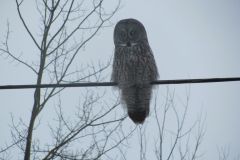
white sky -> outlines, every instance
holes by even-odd
[[[160,74],[160,79],[201,78],[240,76],[240,15],[240,0],[187,0],[183,1],[175,0],[166,1],[160,0],[123,0],[121,10],[112,18],[114,23],[123,18],[134,18],[140,20],[145,26],[147,31],[150,44],[154,53]],[[217,147],[229,146],[233,156],[240,154],[240,141],[239,137],[240,133],[240,82],[232,83],[200,84],[191,84],[190,112],[189,114],[190,120],[202,112],[206,115],[206,131],[202,146],[204,153],[204,159],[210,160],[217,159]],[[18,115],[24,115],[23,119],[28,118],[32,104],[31,90],[22,90],[12,91],[2,90],[0,94],[1,109],[0,114],[0,143],[5,141],[9,136],[7,130],[10,121],[10,113]],[[6,21],[9,20],[12,32],[12,47],[19,53],[22,51],[29,50],[22,56],[31,59],[31,55],[34,50],[29,43],[29,38],[24,36],[25,32],[21,26],[17,17],[14,1],[1,0],[0,7],[0,40],[3,40],[4,33],[6,29]],[[34,83],[34,78],[28,70],[4,57],[0,57],[0,85],[9,84],[19,84]],[[105,28],[88,46],[94,45],[95,46],[86,48],[87,55],[85,60],[93,61],[104,60],[113,54],[113,42],[112,38],[113,28]],[[186,92],[181,92],[187,86],[175,86],[179,90],[178,94],[183,97]],[[33,19],[31,25],[38,23],[37,19]],[[165,87],[159,87],[159,92]],[[24,12],[31,13],[31,9]],[[29,15],[28,23],[31,19]]]

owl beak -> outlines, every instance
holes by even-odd
[[[131,47],[131,42],[128,42],[126,43],[127,47]]]

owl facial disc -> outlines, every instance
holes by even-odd
[[[147,35],[144,27],[142,24],[142,23],[135,19],[122,19],[124,20],[120,20],[116,25],[114,31],[114,42],[115,46],[126,47],[132,47],[136,45],[144,43],[148,43],[147,40]]]

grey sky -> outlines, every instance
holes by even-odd
[[[187,0],[183,1],[175,0],[168,1],[152,0],[145,1],[141,0],[123,0],[121,10],[113,17],[112,23],[124,18],[135,18],[141,21],[145,25],[148,35],[149,41],[157,63],[160,74],[160,79],[200,78],[217,77],[240,76],[240,15],[240,0]],[[204,84],[192,84],[191,88],[189,122],[201,113],[206,114],[206,132],[201,149],[204,153],[204,159],[217,159],[217,147],[229,146],[232,154],[235,156],[240,153],[240,141],[239,137],[240,133],[240,97],[240,82],[232,83]],[[1,112],[0,113],[0,128],[1,132],[0,145],[8,138],[9,131],[6,131],[10,122],[10,112],[19,115],[27,115],[22,117],[28,119],[32,102],[29,98],[32,92],[31,90],[5,91],[0,91]],[[34,50],[29,43],[29,37],[25,37],[26,34],[18,20],[14,1],[1,0],[0,9],[0,38],[5,34],[7,18],[9,21],[12,32],[12,48],[18,52],[23,51],[23,57],[31,60]],[[113,28],[107,28],[99,32],[99,34],[88,45],[82,58],[87,61],[104,61],[113,54],[113,38],[112,36]],[[0,74],[1,72],[0,84],[11,84],[34,83],[34,78],[31,73],[20,65],[3,58],[0,56]],[[184,98],[186,85],[182,86],[174,86],[180,96]],[[23,12],[29,14],[30,25],[34,26],[38,22],[37,19],[31,19],[32,10]],[[159,92],[166,90],[159,87]]]

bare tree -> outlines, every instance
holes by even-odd
[[[155,105],[154,108],[154,113],[157,125],[159,138],[156,140],[155,149],[155,154],[157,159],[160,160],[167,159],[165,160],[175,159],[188,160],[186,159],[193,160],[198,159],[201,155],[199,155],[198,150],[203,138],[204,132],[204,124],[201,118],[196,119],[190,127],[185,127],[186,123],[187,115],[189,104],[189,98],[191,92],[187,91],[186,96],[186,101],[181,103],[180,102],[181,106],[177,108],[176,105],[175,91],[171,92],[167,88],[167,94],[166,99],[164,105],[160,107],[163,111],[161,116],[157,111],[160,108]],[[170,129],[167,124],[170,123],[167,121],[173,121],[175,124],[173,129]],[[195,140],[191,137],[195,133]],[[194,129],[196,130],[194,133]]]
[[[151,124],[151,126],[154,126],[154,130],[148,129],[148,126],[140,127],[139,133],[140,141],[140,149],[139,151],[141,160],[149,159],[146,157],[151,157],[151,159],[164,160],[171,160],[175,159],[188,160],[193,160],[200,159],[202,155],[199,152],[200,145],[203,139],[204,133],[204,122],[201,118],[201,116],[192,121],[192,125],[187,125],[186,119],[188,118],[187,114],[189,109],[189,97],[190,93],[188,91],[187,93],[185,102],[181,101],[181,103],[177,102],[175,95],[175,91],[170,91],[169,87],[167,87],[167,91],[165,96],[165,102],[162,102],[163,105],[159,104],[159,99],[156,95],[155,102],[153,107],[152,120],[155,124]],[[154,139],[153,142],[149,142],[151,138]],[[151,132],[146,132],[146,130],[151,130]],[[151,152],[152,149],[155,152]],[[152,148],[148,150],[147,148]]]
[[[104,155],[111,150],[115,148],[124,140],[129,137],[134,129],[126,132],[121,129],[122,123],[125,118],[124,114],[120,115],[115,113],[118,103],[111,104],[103,100],[105,93],[97,93],[89,89],[85,89],[82,93],[79,104],[74,114],[69,118],[65,115],[64,108],[61,102],[63,98],[60,93],[66,88],[58,88],[44,89],[36,88],[33,95],[33,103],[32,110],[28,124],[22,121],[15,123],[14,116],[12,116],[12,134],[13,142],[7,145],[0,150],[2,157],[5,157],[7,152],[14,147],[22,151],[25,160],[36,159],[97,159]],[[95,35],[101,28],[111,25],[110,20],[119,8],[119,1],[111,12],[106,11],[104,7],[104,0],[79,1],[73,0],[35,0],[36,8],[40,17],[40,35],[36,36],[35,32],[30,29],[29,24],[22,12],[25,2],[24,0],[16,0],[17,13],[24,27],[27,34],[31,39],[36,49],[39,56],[38,62],[33,64],[29,63],[20,57],[13,53],[9,44],[10,30],[9,23],[7,27],[6,37],[0,48],[1,54],[18,62],[32,71],[36,78],[36,84],[39,85],[43,83],[53,83],[57,84],[66,82],[70,83],[86,81],[102,81],[102,73],[111,63],[103,64],[99,63],[97,66],[93,64],[79,69],[73,69],[75,59],[80,54],[81,50]],[[40,124],[39,116],[45,110],[47,105],[53,97],[57,98],[59,103],[55,105],[56,116],[55,123],[49,125],[51,132],[52,138],[51,142],[43,145],[37,136],[33,136],[36,129]],[[73,148],[82,144],[80,148],[78,147]]]

